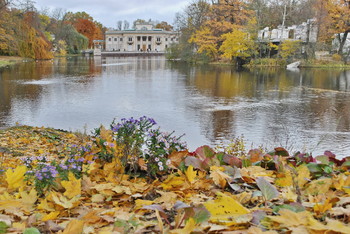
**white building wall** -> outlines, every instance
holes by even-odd
[[[107,31],[106,34],[106,51],[123,51],[136,52],[140,50],[145,51],[154,51],[163,52],[173,43],[178,43],[178,37],[175,32],[155,31],[148,32],[146,31],[133,31],[129,32],[125,31]]]

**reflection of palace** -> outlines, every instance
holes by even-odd
[[[105,39],[106,51],[134,52],[163,52],[173,43],[178,43],[178,33],[173,31],[165,31],[161,29],[156,29],[152,24],[146,23],[141,24],[136,24],[135,29],[125,30],[113,30],[105,32]]]
[[[166,61],[164,57],[158,58],[159,57],[136,56],[134,57],[105,57],[102,62],[103,71],[107,72],[109,74],[121,74],[125,73],[134,72],[136,77],[144,77],[144,73],[147,71],[152,72],[152,71],[156,72],[165,67]]]

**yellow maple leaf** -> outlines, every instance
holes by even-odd
[[[22,199],[21,199],[23,203],[31,205],[35,205],[34,204],[37,200],[38,199],[36,190],[33,187],[28,193],[24,191],[20,192],[19,194],[20,194]]]
[[[69,173],[68,177],[69,181],[62,181],[61,184],[65,189],[64,195],[68,197],[68,198],[72,198],[78,195],[81,195],[81,179],[76,179],[76,178],[72,172],[69,172]]]
[[[70,221],[68,225],[66,227],[63,232],[61,231],[57,233],[64,234],[83,233],[84,224],[85,222],[81,220],[73,220],[71,221]]]
[[[172,174],[160,185],[162,186],[164,190],[168,190],[179,187],[183,186],[185,181],[185,178],[174,175],[176,174]]]
[[[53,192],[51,192],[51,196],[54,203],[66,209],[70,209],[76,207],[79,203],[79,197],[74,197],[71,199],[70,200],[68,199],[64,196],[60,194]]]
[[[296,168],[297,174],[297,181],[299,188],[303,188],[306,183],[308,183],[309,179],[311,178],[309,169],[308,168],[306,165],[307,164],[304,164]]]
[[[287,209],[281,209],[279,212],[280,216],[267,216],[268,218],[268,222],[274,222],[273,226],[275,230],[276,227],[281,228],[290,228],[294,227],[305,226],[311,229],[317,230],[321,230],[324,226],[318,221],[314,219],[313,215],[309,212],[308,211],[298,212],[297,213]]]
[[[329,189],[332,184],[332,179],[330,178],[321,178],[323,179],[314,180],[308,184],[307,188],[305,190],[306,194],[309,195],[325,194]]]
[[[53,207],[49,205],[46,199],[43,199],[37,207],[37,209],[49,211],[55,211],[55,209]]]
[[[44,221],[53,220],[57,219],[57,218],[60,213],[60,211],[55,211],[51,212],[43,217],[41,221],[46,222]]]
[[[23,166],[17,166],[14,171],[12,169],[8,169],[5,174],[6,175],[6,179],[8,186],[9,189],[16,189],[22,187],[24,187],[25,183],[24,178],[25,180],[25,174],[27,170],[26,166],[22,165]]]
[[[170,234],[185,234],[192,233],[196,226],[196,222],[192,217],[188,219],[185,226],[181,229],[177,229],[170,231]]]
[[[331,219],[327,220],[327,223],[326,228],[329,230],[333,231],[337,233],[350,233],[350,227],[341,222],[337,220],[334,220]]]
[[[293,179],[290,171],[288,170],[286,170],[285,173],[281,173],[277,174],[277,177],[275,181],[275,185],[281,187],[285,187],[292,186],[293,184]]]
[[[197,173],[194,169],[193,171],[193,167],[191,164],[187,169],[185,173],[186,177],[190,183],[193,183],[195,179],[196,175],[197,177]]]
[[[227,184],[227,179],[230,179],[230,176],[223,172],[223,168],[221,167],[213,166],[211,167],[210,168],[210,178],[212,178],[215,184],[220,187],[223,188],[225,188]]]
[[[218,199],[204,203],[204,205],[211,214],[210,221],[215,223],[219,223],[228,225],[241,224],[246,223],[250,221],[252,217],[249,215],[251,211],[243,206],[231,196],[226,195],[222,193],[218,193]]]

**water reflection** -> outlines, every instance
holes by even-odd
[[[180,134],[184,132],[191,149],[203,144],[215,144],[221,141],[227,141],[237,136],[244,135],[248,145],[282,146],[295,150],[304,149],[318,153],[330,149],[342,156],[350,156],[350,71],[313,69],[309,70],[289,71],[278,69],[266,69],[237,71],[229,66],[191,66],[187,64],[167,62],[163,57],[153,57],[89,58],[71,57],[36,63],[24,63],[16,66],[0,69],[0,126],[11,126],[17,121],[24,124],[49,126],[71,130],[82,129],[85,124],[91,129],[101,124],[109,125],[113,118],[148,115],[155,118],[164,129],[173,130]]]

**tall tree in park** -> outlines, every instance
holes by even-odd
[[[332,27],[328,27],[326,30],[328,33],[335,34],[339,42],[338,54],[346,56],[349,56],[343,54],[343,49],[348,36],[350,32],[350,0],[327,0],[326,4],[325,6],[328,12],[328,16],[327,20],[329,21],[329,25]]]
[[[207,1],[203,0],[196,0],[191,3],[185,8],[183,12],[176,13],[175,24],[175,29],[181,32],[180,37],[179,44],[175,44],[171,46],[170,50],[175,56],[180,58],[186,61],[192,61],[196,59],[196,53],[194,53],[195,43],[189,43],[189,40],[195,32],[201,28],[204,24],[208,18],[208,14],[210,10],[210,5]],[[174,55],[169,55],[169,57],[176,58],[172,56]]]
[[[230,32],[236,27],[242,26],[247,24],[249,17],[251,13],[248,8],[246,2],[242,0],[219,0],[217,1],[213,1],[213,4],[212,4],[206,20],[203,27],[196,31],[192,36],[190,42],[194,42],[198,47],[198,52],[206,51],[206,55],[212,55],[213,60],[217,58],[217,55],[213,53],[214,51],[218,52],[220,47],[225,39],[222,35]],[[215,50],[208,46],[208,44],[212,44],[216,47]],[[201,37],[204,33],[208,37]],[[201,38],[201,40],[192,40],[196,38]]]
[[[93,44],[93,40],[98,39],[103,39],[103,27],[101,23],[95,22],[92,16],[85,12],[75,12],[77,13],[68,12],[65,17],[65,20],[73,25],[77,31],[86,37],[89,41],[88,46],[91,48]]]
[[[12,11],[8,8],[9,4],[10,1],[6,1],[0,0],[0,55],[17,55],[18,53],[18,42],[16,34],[16,32],[20,31],[19,29],[20,19],[16,14],[12,14],[15,12],[14,11],[17,13],[21,13],[17,10],[13,10]]]
[[[91,48],[93,44],[93,40],[95,39],[99,39],[100,38],[95,38],[95,34],[98,29],[94,23],[91,20],[87,19],[77,19],[75,23],[74,22],[74,26],[78,32],[82,34],[89,39],[89,44],[87,45]]]
[[[40,19],[39,14],[33,11],[29,11],[24,14],[23,22],[21,26],[22,36],[20,39],[19,54],[20,56],[25,57],[37,59],[50,59],[54,57],[51,51],[53,45],[49,41],[45,34],[40,28],[41,24],[40,23]]]
[[[239,27],[234,27],[231,32],[222,35],[223,41],[222,45],[220,47],[220,51],[223,53],[222,56],[229,59],[240,58],[244,59],[253,55],[255,47],[255,44],[250,35]]]

